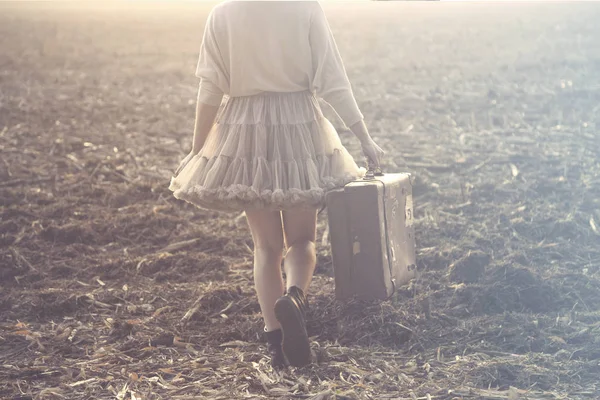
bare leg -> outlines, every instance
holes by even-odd
[[[284,287],[281,271],[281,266],[284,245],[282,227],[281,212],[277,211],[257,210],[247,210],[246,214],[254,242],[254,283],[265,324],[265,330],[270,331],[279,329],[280,325],[275,316],[274,307],[276,300],[283,295]]]
[[[317,208],[303,209],[287,210],[283,212],[283,223],[285,239],[287,250],[284,261],[284,267],[286,274],[286,288],[296,286],[306,293],[313,275],[316,263],[316,248],[315,244],[316,236],[316,228]]]

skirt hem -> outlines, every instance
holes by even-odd
[[[349,175],[342,178],[323,179],[323,186],[305,190],[297,188],[269,190],[260,190],[254,187],[240,184],[234,184],[227,187],[210,188],[198,187],[192,187],[182,188],[173,177],[169,186],[175,198],[185,201],[197,207],[222,211],[238,212],[253,209],[261,209],[282,210],[303,207],[320,207],[324,205],[326,192],[341,187],[357,179],[364,175],[365,169],[361,167],[359,176]]]

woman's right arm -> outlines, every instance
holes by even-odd
[[[379,167],[383,156],[385,153],[376,143],[372,138],[369,133],[364,120],[362,120],[349,127],[349,128],[358,139],[360,142],[362,147],[363,153],[369,162],[369,166]]]

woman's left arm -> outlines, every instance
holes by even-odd
[[[174,174],[175,177],[180,173],[191,160],[195,156],[198,154],[204,145],[215,121],[216,116],[218,112],[219,105],[208,104],[202,101],[202,87],[201,87],[198,94],[198,98],[196,108],[196,113],[193,137],[192,149],[184,159],[180,163]]]
[[[201,44],[199,57],[195,75],[200,78],[200,82],[197,99],[195,120],[192,149],[188,155],[182,161],[175,173],[175,176],[185,167],[193,157],[201,151],[212,128],[225,92],[228,88],[228,77],[227,68],[221,56],[216,35],[220,30],[215,17],[215,9],[213,8],[208,17],[204,30],[203,40]]]
[[[198,99],[196,109],[196,113],[193,139],[192,152],[195,156],[201,150],[211,130],[218,112],[219,106],[217,105],[206,104]],[[199,92],[199,98],[200,96],[200,90]]]
[[[206,23],[197,66],[196,71],[196,76],[201,79],[198,92],[192,152],[197,153],[201,150],[212,127],[215,119],[225,91],[228,87],[228,77],[227,68],[221,56],[221,51],[218,44],[217,35],[224,29],[218,24],[222,21],[217,14],[216,9],[213,9],[209,15]]]

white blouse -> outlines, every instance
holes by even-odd
[[[348,127],[363,119],[353,94],[340,54],[324,12],[318,1],[261,1],[227,0],[212,9],[206,23],[196,73],[200,80],[199,102],[211,105],[220,105],[224,94],[234,97],[254,95],[263,92],[291,92],[309,90],[332,106]]]

